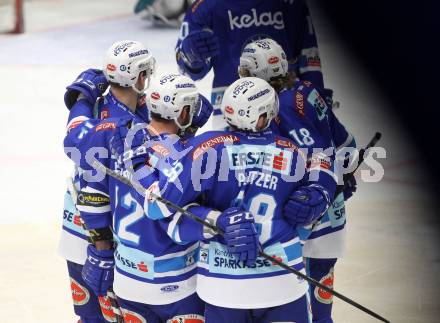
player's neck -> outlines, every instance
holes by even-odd
[[[165,134],[165,133],[172,134],[177,134],[178,130],[178,129],[177,125],[173,122],[163,122],[156,120],[152,119],[149,125],[150,132],[152,135]]]
[[[111,91],[115,98],[122,103],[128,107],[130,111],[134,113],[136,109],[137,105],[138,97],[137,93],[130,88],[112,88]]]

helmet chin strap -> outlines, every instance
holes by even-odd
[[[146,78],[145,82],[145,86],[144,88],[140,90],[137,87],[136,89],[136,84],[133,84],[131,87],[137,94],[142,95],[143,95],[148,88],[149,88],[151,75],[150,75]]]
[[[137,94],[142,95],[143,95],[146,89],[145,88],[141,90],[137,89],[134,83],[131,87]]]

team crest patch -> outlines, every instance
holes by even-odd
[[[331,304],[333,300],[333,295],[330,293],[318,287],[315,287],[314,292],[314,294],[317,300],[322,303],[327,304]],[[328,287],[333,289],[334,277],[334,270],[335,269],[331,268],[329,273],[323,277],[320,281],[320,283]]]
[[[70,277],[72,298],[74,305],[78,305],[79,306],[87,304],[90,298],[90,294],[88,290],[83,286],[77,282],[77,281]]]
[[[126,323],[147,323],[146,319],[144,318],[139,314],[126,309],[122,309],[124,321]]]
[[[166,322],[167,323],[204,323],[204,317],[200,315],[194,314],[185,314],[187,315],[182,315],[176,316]]]
[[[108,297],[106,296],[101,296],[98,298],[102,314],[106,320],[106,321],[111,322],[117,322],[115,314],[114,314],[112,306]]]

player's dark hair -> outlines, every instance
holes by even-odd
[[[130,87],[124,87],[120,85],[117,83],[110,81],[108,82],[110,86],[115,87],[113,88],[123,89],[132,88]],[[145,70],[143,71],[141,71],[138,76],[138,80],[139,80],[139,76],[141,76],[146,77],[147,73],[147,71]]]
[[[274,78],[268,82],[275,90],[278,94],[283,88],[292,89],[296,81],[296,74],[292,72],[293,73],[289,72],[286,76],[282,77],[284,76]]]
[[[157,121],[157,122],[161,122],[165,123],[174,122],[174,120],[170,119],[166,119],[162,117],[161,116],[160,114],[150,111],[150,115],[151,119]],[[189,106],[183,106],[185,107],[181,110],[187,110],[189,114]]]
[[[166,119],[162,117],[161,116],[160,114],[153,112],[150,111],[150,115],[151,119],[159,122],[175,122],[172,120]]]

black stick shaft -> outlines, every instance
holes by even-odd
[[[276,264],[286,270],[307,281],[311,284],[318,287],[350,304],[351,305],[359,309],[384,322],[390,322],[378,314],[358,303],[340,293],[336,291],[308,276],[280,261],[261,251],[259,251],[259,255],[264,258]],[[177,211],[204,225],[205,225],[219,234],[223,236],[224,232],[221,229],[205,221],[189,211],[184,209],[170,201],[165,199],[164,198],[153,193],[150,193],[151,197],[158,200],[166,205],[171,207]]]
[[[309,282],[309,283],[326,291],[364,312],[374,317],[383,322],[389,323],[389,321],[378,314],[358,303],[338,292],[324,285],[312,278],[308,276],[280,261],[261,251],[258,252],[260,256],[276,264],[282,268]],[[204,220],[196,215],[168,200],[151,192],[149,194],[151,197],[168,206],[199,223],[213,230],[222,236],[224,233],[220,228]],[[142,185],[135,181],[131,181],[131,180],[106,167],[101,163],[96,160],[92,163],[94,167],[119,180],[125,184],[134,188],[145,197],[145,189]]]
[[[380,132],[376,132],[372,139],[370,141],[365,148],[361,149],[359,152],[359,158],[357,164],[355,168],[352,172],[343,175],[344,183],[345,184],[339,185],[337,187],[334,195],[335,199],[340,193],[344,191],[346,179],[354,175],[357,170],[363,162],[364,161],[365,153],[369,148],[374,147],[381,138],[382,134]]]
[[[374,147],[381,138],[382,134],[380,132],[376,132],[372,139],[370,141],[365,148],[361,149],[359,155],[359,159],[356,168],[349,174],[347,175],[353,174],[359,167],[363,162],[364,161],[365,153],[368,149]]]

